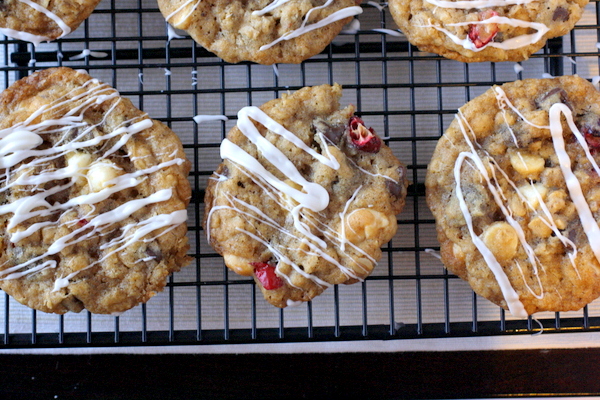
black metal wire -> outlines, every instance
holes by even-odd
[[[10,39],[0,40],[4,53],[3,77],[5,86],[41,68],[63,65],[86,69],[91,73],[109,73],[111,84],[125,96],[135,99],[141,109],[157,99],[164,102],[166,111],[158,118],[174,129],[181,124],[191,124],[191,139],[183,144],[193,166],[190,178],[193,188],[189,226],[191,238],[192,279],[180,280],[177,274],[169,278],[164,299],[166,306],[166,323],[158,329],[150,325],[151,305],[142,305],[131,311],[140,315],[139,329],[124,328],[123,318],[113,317],[113,330],[97,330],[93,324],[101,318],[86,312],[83,330],[74,331],[64,316],[57,317],[56,333],[40,332],[42,312],[31,311],[30,332],[14,331],[12,307],[20,307],[4,293],[1,348],[12,348],[220,344],[225,343],[263,343],[463,337],[530,334],[540,328],[532,318],[522,321],[508,319],[504,310],[498,309],[496,320],[481,319],[479,314],[484,303],[474,293],[461,301],[470,307],[470,320],[453,321],[453,310],[457,306],[451,288],[461,280],[441,268],[435,272],[427,268],[424,252],[430,248],[421,235],[435,224],[423,203],[425,192],[422,177],[427,165],[422,159],[421,145],[435,142],[443,133],[449,119],[455,112],[456,99],[445,96],[450,88],[466,103],[482,90],[505,79],[496,63],[489,63],[489,79],[473,79],[474,66],[462,63],[462,72],[449,81],[445,74],[449,61],[439,56],[421,53],[405,41],[365,28],[343,43],[328,46],[322,54],[294,67],[298,78],[289,86],[277,71],[288,66],[276,66],[271,81],[264,80],[264,67],[245,61],[234,67],[243,77],[232,85],[228,80],[232,66],[220,60],[188,38],[169,42],[166,35],[148,27],[147,16],[161,17],[157,7],[145,7],[143,0],[136,0],[137,7],[119,8],[116,0],[107,0],[79,30],[84,35],[71,35],[56,41],[56,49],[46,49]],[[222,115],[235,120],[235,111],[229,107],[233,98],[245,98],[246,105],[259,105],[267,93],[274,98],[312,83],[311,72],[318,67],[329,84],[336,83],[336,68],[340,65],[353,66],[354,82],[344,84],[345,91],[356,94],[357,114],[381,120],[386,144],[408,148],[406,164],[412,180],[407,199],[411,209],[399,218],[400,231],[411,233],[411,240],[393,240],[383,248],[386,267],[357,286],[359,305],[355,311],[357,324],[344,324],[346,298],[341,287],[330,289],[329,319],[326,325],[316,319],[324,306],[316,301],[306,303],[305,326],[290,326],[287,310],[277,310],[274,324],[261,326],[262,298],[252,279],[235,277],[224,265],[220,257],[202,241],[202,227],[204,183],[216,165],[207,165],[202,158],[208,148],[215,152],[227,132],[228,124],[221,120],[217,140],[201,140],[199,126],[191,123],[193,116],[202,113],[204,95],[218,95],[218,107]],[[577,60],[599,56],[596,52],[577,52],[576,31],[594,30],[600,42],[600,3],[595,2],[596,25],[578,25],[570,35],[570,48],[564,48],[562,38],[550,40],[544,50],[530,57],[543,63],[543,72],[556,76],[564,73],[564,56]],[[587,306],[578,317],[564,317],[556,313],[544,323],[546,333],[600,330],[600,315],[591,315]],[[154,69],[189,71],[191,84],[186,88],[175,85],[171,74],[165,74],[163,87],[159,89],[143,78]],[[439,284],[441,289],[441,316],[438,322],[429,321],[426,305],[428,284]],[[178,320],[182,311],[177,305],[181,290],[188,290],[195,307],[185,311],[195,322],[191,328],[179,329]],[[232,295],[242,289],[248,304],[247,325],[240,327],[234,317],[239,305],[232,302]],[[384,311],[388,314],[382,323],[373,317],[371,295],[381,290],[388,303]],[[376,13],[375,28],[396,28],[386,10],[377,11],[365,4],[365,12]],[[174,108],[178,96],[190,96],[193,115],[181,116]],[[137,33],[119,36],[118,20],[123,16],[137,25]],[[69,59],[82,53],[79,45],[106,53],[105,58],[87,56],[75,63]],[[365,108],[365,98],[370,91],[380,92],[382,105],[379,109]],[[423,82],[416,78],[423,62],[432,67],[436,80]],[[94,15],[108,19],[107,36],[93,37],[96,30]],[[375,83],[362,68],[374,63],[380,66],[381,81]],[[204,301],[205,296],[218,290],[222,306],[217,311]],[[213,88],[195,83],[206,70],[215,75]],[[431,89],[434,109],[419,105],[420,93]],[[393,107],[394,94],[407,92],[407,108]],[[399,270],[398,256],[414,258],[414,269]],[[414,322],[402,322],[402,314],[410,302],[414,310]],[[436,128],[428,132],[419,131],[419,123],[429,117]],[[206,326],[207,313],[221,318],[220,327]],[[410,134],[397,135],[396,120],[407,121],[402,129]],[[127,79],[136,73],[139,78],[135,90]],[[397,79],[397,68],[406,68],[408,76]],[[578,73],[578,64],[570,64],[569,73]],[[515,72],[516,79],[524,78],[523,71]],[[220,271],[220,275],[209,275],[207,271]]]

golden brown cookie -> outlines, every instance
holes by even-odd
[[[227,266],[238,274],[254,277],[265,298],[275,306],[282,307],[310,300],[332,285],[362,281],[370,274],[381,256],[380,246],[392,238],[397,228],[396,216],[404,206],[407,184],[405,168],[372,129],[366,128],[362,120],[354,115],[354,106],[338,109],[342,92],[339,84],[304,88],[258,107],[246,107],[239,112],[237,126],[231,130],[221,146],[221,156],[224,160],[210,180],[206,190],[205,229],[211,245],[222,255]]]
[[[150,118],[112,88],[82,72],[66,68],[52,68],[35,73],[16,82],[0,95],[0,260],[0,288],[20,302],[38,310],[57,313],[86,309],[95,313],[119,313],[148,300],[165,286],[167,276],[187,264],[186,209],[190,196],[190,187],[187,177],[189,165],[178,137],[163,124]]]
[[[521,317],[541,311],[557,311],[578,310],[600,295],[600,167],[600,93],[587,81],[575,75],[551,79],[530,79],[493,87],[461,108],[456,117],[437,145],[426,175],[427,200],[435,218],[443,262],[450,271],[469,282],[475,292]]]
[[[53,40],[65,36],[78,27],[94,10],[101,0],[58,0],[54,1],[44,0],[5,0],[0,3],[0,33],[13,38],[32,42],[37,44],[41,42]]]
[[[393,18],[410,42],[422,51],[435,53],[448,58],[464,62],[499,61],[522,61],[543,47],[548,39],[564,35],[570,31],[581,17],[588,0],[553,0],[547,1],[527,0],[389,0],[389,6]]]
[[[196,42],[227,62],[253,61],[260,64],[289,63],[298,63],[322,51],[338,34],[344,25],[350,21],[352,17],[362,12],[359,0],[256,0],[250,1],[232,0],[158,0],[159,7],[165,18],[173,27],[187,31]]]

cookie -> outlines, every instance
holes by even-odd
[[[231,63],[250,61],[267,65],[278,63],[298,63],[319,53],[336,37],[343,27],[354,16],[362,13],[359,0],[255,0],[251,1],[233,0],[158,0],[158,5],[165,18],[173,27],[187,31],[197,43],[224,60]]]
[[[206,190],[204,227],[211,245],[222,255],[227,266],[240,275],[253,276],[268,302],[280,308],[310,300],[332,285],[353,283],[364,280],[371,272],[381,256],[380,246],[393,238],[397,228],[396,215],[403,209],[407,185],[405,168],[372,129],[367,129],[361,119],[355,116],[353,105],[340,109],[339,102],[342,92],[339,84],[304,88],[258,107],[244,107],[238,114],[238,122],[221,145],[221,156],[224,160],[210,180]]]
[[[548,39],[564,35],[570,31],[581,17],[588,0],[554,0],[548,1],[526,0],[479,0],[473,1],[453,0],[389,0],[389,7],[393,18],[410,42],[422,51],[439,54],[447,58],[465,62],[498,61],[522,61],[543,47]]]
[[[6,0],[0,3],[0,33],[13,38],[31,42],[37,44],[66,36],[80,25],[94,10],[101,0],[60,0],[56,1]]]
[[[427,202],[435,218],[442,260],[449,270],[469,282],[476,293],[509,310],[515,316],[523,317],[537,312],[578,310],[600,296],[600,167],[600,94],[592,84],[576,75],[549,79],[531,79],[495,86],[462,107],[436,147],[426,175]]]
[[[94,313],[119,313],[149,299],[165,286],[168,275],[188,263],[186,230],[187,207],[191,193],[187,176],[190,167],[178,137],[162,123],[151,119],[115,90],[83,72],[65,68],[52,68],[35,73],[18,81],[0,94],[0,254],[0,288],[25,305],[45,312],[62,313],[86,309]]]

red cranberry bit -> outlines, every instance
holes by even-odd
[[[254,268],[255,275],[258,280],[266,290],[274,290],[279,288],[284,285],[282,279],[277,276],[275,272],[275,266],[271,264],[263,262],[254,262],[250,263]]]
[[[381,144],[381,139],[377,136],[372,128],[366,128],[362,119],[358,117],[354,116],[350,118],[349,125],[349,136],[354,146],[359,150],[371,153],[376,153],[380,150]]]
[[[482,24],[474,24],[469,26],[468,38],[473,42],[476,48],[480,48],[492,41],[498,32],[498,24],[494,23],[484,23]],[[483,21],[499,14],[495,10],[487,9],[479,14],[479,20]]]
[[[89,221],[85,219],[81,219],[76,223],[81,227],[82,227],[88,224],[89,222]]]
[[[597,154],[600,149],[600,133],[599,131],[587,126],[580,128],[590,149],[593,154]]]

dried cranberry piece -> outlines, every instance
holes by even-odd
[[[582,126],[581,130],[588,145],[590,149],[593,153],[597,153],[600,149],[600,131],[596,130],[591,127],[587,126]]]
[[[90,222],[86,219],[81,219],[76,223],[81,227],[82,227],[88,224]]]
[[[498,32],[498,24],[494,23],[484,23],[482,24],[477,24],[469,25],[468,37],[474,44],[476,48],[480,48],[492,41]],[[488,9],[479,13],[479,21],[484,21],[499,14],[496,11]]]
[[[263,262],[253,262],[249,263],[254,267],[254,271],[255,275],[258,280],[266,290],[274,290],[279,288],[284,285],[282,279],[277,276],[275,272],[275,266],[271,264]]]
[[[380,150],[381,144],[381,139],[377,136],[372,128],[366,128],[362,119],[358,117],[354,116],[350,118],[348,130],[349,137],[353,145],[359,150],[371,153],[376,153]]]

